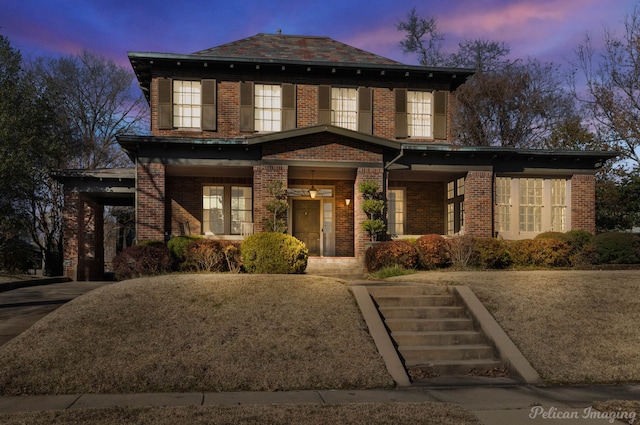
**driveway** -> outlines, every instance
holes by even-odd
[[[23,332],[39,320],[62,305],[83,294],[111,282],[64,282],[45,285],[20,288],[0,293],[0,346]]]

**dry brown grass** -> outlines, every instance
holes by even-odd
[[[440,272],[422,273],[390,279],[394,281],[419,282],[434,284],[462,284],[470,287],[545,380],[551,383],[605,383],[640,382],[640,350],[638,344],[640,340],[640,271],[600,271]]]
[[[448,425],[480,425],[479,421],[471,414],[464,411],[461,407],[443,403],[382,403],[378,404],[351,404],[329,405],[308,404],[290,405],[248,405],[236,407],[191,407],[169,408],[121,408],[56,411],[0,415],[1,424],[14,425],[27,423],[33,425],[53,425],[75,423],[102,425],[120,425],[124,423],[133,423],[143,425],[166,425],[199,423],[268,425],[273,424],[305,424],[309,425],[332,424],[377,425],[409,424]]]
[[[345,284],[338,280],[311,276],[187,275],[170,275],[154,278],[143,278],[105,286],[64,305],[0,349],[0,395],[44,394],[217,391],[322,389],[390,387],[393,383],[369,335],[353,298]]]

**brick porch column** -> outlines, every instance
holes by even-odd
[[[65,186],[64,194],[63,217],[63,260],[64,276],[74,280],[77,279],[78,253],[80,234],[80,229],[79,224],[81,219],[79,214],[82,210],[79,191],[73,190],[67,190]]]
[[[595,175],[573,175],[571,179],[571,230],[585,230],[593,234],[596,232],[595,195]]]
[[[253,167],[253,210],[254,232],[256,233],[264,231],[265,221],[269,218],[270,214],[267,209],[267,204],[272,198],[268,191],[269,182],[279,180],[283,182],[285,188],[288,187],[288,165],[259,165]]]
[[[465,179],[464,214],[464,230],[466,234],[478,237],[493,237],[493,171],[469,171]]]
[[[365,243],[370,240],[368,233],[362,228],[362,224],[367,217],[362,208],[363,198],[358,188],[361,183],[369,180],[377,182],[380,190],[382,192],[384,181],[383,176],[384,172],[383,168],[370,168],[362,167],[357,169],[357,173],[354,185],[354,199],[353,203],[354,217],[354,245],[355,257],[364,260],[365,252]]]
[[[136,215],[136,232],[138,241],[149,240],[164,240],[165,234],[165,166],[160,163],[148,163],[144,164],[138,163],[137,168],[137,189],[136,194],[137,198]]]

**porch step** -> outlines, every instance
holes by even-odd
[[[366,287],[372,297],[409,374],[415,382],[441,375],[465,375],[469,373],[480,374],[503,369],[503,363],[495,357],[493,348],[487,341],[483,334],[476,329],[464,306],[448,290],[446,286],[426,285],[373,285]]]
[[[309,257],[307,263],[306,274],[315,275],[335,277],[356,277],[361,278],[364,274],[364,266],[363,262],[356,258],[350,257]]]

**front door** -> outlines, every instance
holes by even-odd
[[[309,255],[319,256],[321,254],[320,249],[320,200],[293,200],[292,208],[293,212],[292,228],[293,235],[304,243],[309,251]]]

